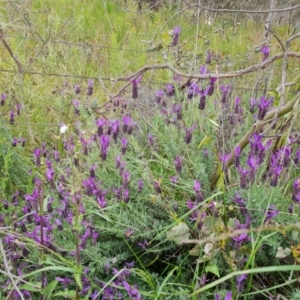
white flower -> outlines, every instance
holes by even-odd
[[[68,129],[68,126],[64,124],[61,124],[60,127],[60,132],[61,134],[65,134]]]

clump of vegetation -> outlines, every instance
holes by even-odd
[[[300,164],[299,111],[299,76],[291,80],[298,68],[287,69],[287,58],[299,60],[299,35],[295,31],[290,39],[284,26],[278,26],[275,38],[259,42],[260,36],[247,35],[250,45],[245,44],[245,33],[259,25],[248,22],[237,24],[230,17],[191,27],[186,18],[188,9],[175,18],[178,7],[166,8],[162,6],[158,11],[141,11],[143,18],[135,17],[135,4],[120,6],[114,1],[95,6],[76,3],[59,7],[56,2],[33,1],[29,15],[21,19],[27,31],[29,25],[36,29],[36,39],[25,37],[19,27],[3,29],[1,37],[7,55],[5,63],[12,68],[17,67],[15,81],[2,81],[1,109],[2,119],[0,166],[3,176],[1,187],[0,239],[2,296],[15,299],[167,299],[242,299],[271,298],[278,295],[297,299],[298,289],[300,180],[298,170]],[[18,6],[8,5],[4,17],[12,17],[19,13]],[[42,48],[28,60],[26,49],[31,49],[38,40]],[[288,40],[283,53],[277,46],[281,39]],[[98,12],[106,18],[96,30]],[[18,35],[26,45],[15,50]],[[197,22],[205,18],[198,9],[194,17]],[[279,66],[283,69],[279,77],[276,71]],[[42,37],[40,27],[46,29]]]

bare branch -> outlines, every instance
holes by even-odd
[[[240,146],[242,151],[247,145],[248,145],[250,136],[256,131],[260,131],[266,123],[273,119],[276,115],[280,117],[292,111],[296,105],[300,100],[300,95],[296,95],[293,99],[289,101],[285,104],[281,106],[280,110],[276,108],[268,112],[265,117],[264,120],[259,120],[252,125],[252,126],[242,138],[233,148],[233,149],[229,155],[229,159],[228,160],[225,164],[224,168],[227,169],[231,166],[234,161],[235,155],[235,151],[236,147]],[[220,175],[217,169],[210,181],[211,183],[211,189],[214,189],[220,177]]]

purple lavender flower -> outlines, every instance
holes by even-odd
[[[208,72],[208,68],[207,70],[206,66],[202,65],[200,68],[200,74],[207,74]]]
[[[90,176],[91,178],[95,178],[96,177],[95,170],[97,166],[94,164],[93,163],[90,169]]]
[[[258,101],[256,99],[252,98],[250,98],[249,101],[249,110],[252,114],[253,113],[255,112],[256,106]]]
[[[62,283],[64,291],[71,283],[73,283],[73,280],[72,280],[67,277],[61,278],[63,277],[55,277],[55,278],[57,281]]]
[[[226,164],[230,157],[231,156],[225,153],[219,153],[218,155],[220,160],[222,164],[222,170],[225,171]]]
[[[17,115],[20,116],[21,104],[19,103],[16,104]]]
[[[190,99],[191,99],[196,96],[200,93],[200,90],[198,86],[195,82],[192,82],[189,87],[187,98]]]
[[[167,84],[165,85],[167,90],[166,93],[168,97],[170,97],[174,95],[175,93],[175,89],[174,85],[169,83],[170,84]]]
[[[144,250],[146,249],[149,244],[147,241],[148,240],[144,240],[144,242],[143,243],[139,242],[138,245],[139,246]]]
[[[195,180],[194,181],[194,186],[193,188],[195,192],[196,198],[196,200],[198,203],[203,201],[204,199],[203,195],[201,191],[201,183],[199,181]]]
[[[89,78],[88,83],[87,95],[90,96],[93,94],[93,89],[94,81],[90,79]]]
[[[201,110],[204,110],[206,105],[206,97],[208,93],[208,89],[200,91],[200,100],[198,108]]]
[[[5,101],[7,97],[7,95],[5,94],[1,94],[1,98],[0,103],[1,106],[4,106]]]
[[[115,156],[115,168],[118,169],[120,168],[121,164],[121,157],[119,154],[116,158]]]
[[[77,84],[74,85],[74,90],[75,94],[79,94],[81,91],[81,86]]]
[[[101,146],[101,156],[102,160],[106,160],[109,147],[110,143],[110,137],[108,135],[102,134],[104,135],[101,135],[99,139]]]
[[[278,215],[279,214],[279,210],[277,210],[275,209],[275,205],[270,205],[268,209],[266,210],[265,211],[265,222],[266,222],[271,219]]]
[[[277,165],[276,167],[272,169],[273,175],[273,177],[270,183],[271,186],[277,186],[278,184],[279,175],[281,174],[283,167],[281,165]]]
[[[99,118],[101,119],[96,120],[96,124],[98,128],[97,135],[100,137],[104,132],[104,127],[107,123],[107,121],[103,118]]]
[[[121,151],[123,155],[126,153],[127,149],[128,142],[126,138],[124,136],[121,141],[122,145]]]
[[[182,166],[182,162],[180,156],[176,156],[176,157],[174,161],[175,168],[177,173],[181,173]]]
[[[240,188],[242,189],[246,189],[247,187],[247,175],[249,174],[249,170],[245,168],[239,167],[238,172],[239,170],[240,178]]]
[[[35,163],[37,167],[39,167],[41,162],[40,157],[42,150],[39,148],[38,148],[34,150]]]
[[[296,165],[298,165],[300,162],[300,148],[298,149],[297,150],[295,154],[294,163]]]
[[[161,89],[160,90],[156,92],[156,94],[155,99],[157,104],[159,104],[161,102],[162,98],[164,95],[164,91],[165,90]]]
[[[113,139],[116,140],[118,136],[119,132],[120,121],[118,120],[111,120],[110,123],[112,135]]]
[[[186,144],[189,144],[192,140],[192,133],[193,131],[196,127],[196,122],[192,127],[188,128],[186,128],[184,127],[185,132],[186,132],[184,140]]]
[[[242,286],[243,280],[244,282],[247,278],[247,275],[245,274],[240,275],[242,276],[237,276],[236,281],[237,279],[237,289],[239,293],[242,291]]]
[[[155,146],[154,145],[154,139],[152,135],[150,134],[149,133],[147,137],[148,143],[148,145],[151,147]]]
[[[123,187],[127,187],[131,176],[130,172],[127,170],[125,170],[122,175],[123,179],[123,184],[122,182]]]
[[[241,147],[238,145],[235,149],[235,164],[236,168],[239,168],[240,166],[240,159]]]
[[[156,192],[160,194],[161,193],[162,193],[161,185],[159,181],[153,181],[153,184]]]
[[[144,185],[143,181],[144,180],[140,179],[138,181],[138,193],[141,193],[143,189]]]
[[[262,52],[263,56],[263,61],[264,61],[269,57],[270,51],[269,47],[266,45],[265,46],[260,48],[260,52]]]
[[[210,64],[211,62],[212,56],[212,52],[211,51],[207,51],[206,62],[206,64]]]
[[[14,118],[15,115],[13,111],[10,111],[9,115],[10,117],[10,121],[9,119],[10,124],[14,124],[15,121]]]
[[[133,122],[131,117],[129,116],[124,116],[122,120],[123,120],[123,132],[126,133],[131,134],[132,132],[133,127],[135,123]]]
[[[129,202],[130,198],[130,193],[128,189],[126,187],[123,191],[123,199],[124,203],[128,204],[127,203]]]
[[[171,186],[173,188],[174,188],[178,180],[178,177],[176,176],[170,176]]]
[[[247,159],[247,163],[250,168],[250,180],[253,181],[255,180],[256,172],[257,168],[258,170],[259,164],[259,159],[256,157],[252,155]]]
[[[208,89],[208,96],[211,96],[213,94],[214,90],[214,84],[217,80],[217,78],[210,78],[210,81]]]
[[[181,27],[179,26],[178,26],[174,28],[173,31],[173,37],[172,46],[177,46],[179,38],[179,35],[181,31]]]
[[[98,238],[100,234],[95,230],[93,228],[92,233],[92,245],[95,246],[96,246]]]
[[[260,101],[258,105],[259,110],[258,115],[258,120],[263,120],[266,114],[269,107],[273,102],[273,98],[272,98],[268,100],[263,95],[260,99]]]
[[[96,199],[98,203],[101,208],[105,208],[107,203],[104,195],[103,195],[96,197]]]
[[[234,111],[237,115],[238,114],[241,112],[240,107],[241,99],[240,97],[236,97],[235,100],[234,107]]]
[[[222,93],[222,97],[221,102],[224,103],[227,101],[228,95],[230,89],[230,85],[224,86],[223,84],[220,88]]]
[[[136,78],[132,80],[132,98],[134,99],[138,98],[138,84],[142,79],[142,75],[141,75]]]

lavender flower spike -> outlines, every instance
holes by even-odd
[[[177,46],[179,38],[179,35],[181,31],[181,27],[179,26],[178,26],[174,28],[173,31],[173,37],[172,46]]]
[[[188,128],[186,128],[184,127],[186,134],[184,140],[186,144],[189,144],[192,140],[192,133],[196,126],[196,125],[195,123],[192,127]]]
[[[108,148],[109,150],[110,141],[110,137],[107,135],[101,135],[99,139],[101,146],[101,156],[102,160],[105,160],[107,156]]]
[[[136,78],[132,80],[132,98],[134,99],[138,98],[138,84],[142,79],[142,75],[141,75]]]

